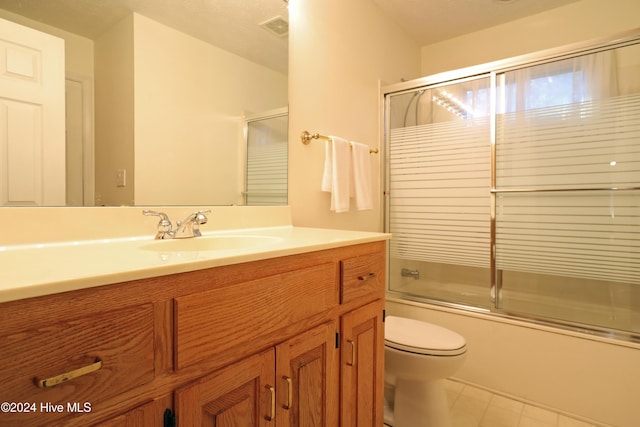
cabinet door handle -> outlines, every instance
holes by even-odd
[[[68,381],[99,370],[102,368],[103,364],[102,360],[96,358],[94,363],[82,367],[53,377],[42,379],[34,378],[34,383],[40,388],[49,388]]]
[[[356,355],[356,346],[355,342],[351,340],[347,340],[347,343],[350,344],[351,348],[351,360],[348,362],[347,363],[348,366],[353,366],[355,365]]]
[[[281,406],[286,410],[287,410],[291,409],[292,405],[292,397],[293,387],[292,380],[290,377],[284,376],[282,378],[287,384],[287,399],[286,403]]]
[[[362,276],[358,276],[358,280],[364,281],[376,278],[376,273],[372,272],[370,273]]]
[[[273,386],[267,385],[264,387],[269,391],[270,395],[270,414],[265,416],[265,420],[269,421],[273,421],[275,418],[276,405],[275,400],[275,389]]]

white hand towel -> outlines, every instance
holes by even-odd
[[[325,142],[325,158],[323,175],[322,179],[321,190],[325,192],[331,192],[332,188],[333,174],[333,156],[332,152],[333,148],[330,140]]]
[[[351,154],[352,164],[351,164],[353,179],[353,191],[356,201],[356,208],[359,210],[368,210],[373,209],[372,190],[372,185],[369,146],[361,143],[351,142],[352,150]]]
[[[331,136],[331,142],[327,142],[325,149],[325,164],[322,185],[322,191],[331,192],[331,210],[337,212],[345,212],[349,211],[351,184],[350,180],[351,174],[350,147],[349,142],[342,138]]]

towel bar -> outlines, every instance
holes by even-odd
[[[314,139],[319,139],[328,141],[332,141],[331,137],[327,136],[321,135],[318,133],[312,134],[307,131],[303,131],[301,135],[301,140],[303,144],[307,145]],[[378,149],[373,148],[370,148],[369,151],[371,153],[379,153]]]

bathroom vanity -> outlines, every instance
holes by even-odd
[[[250,425],[255,426],[319,425],[332,426],[382,426],[383,406],[383,317],[387,235],[372,233],[342,232],[325,231],[325,243],[286,246],[286,242],[261,249],[221,251],[175,251],[154,253],[154,257],[166,263],[166,256],[187,256],[188,262],[170,260],[166,275],[156,268],[150,276],[87,287],[75,278],[75,289],[0,302],[0,401],[11,404],[0,413],[0,426],[33,426],[62,424],[72,426]],[[294,227],[284,233],[301,239]]]

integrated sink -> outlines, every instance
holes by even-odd
[[[156,240],[140,247],[144,250],[163,252],[187,252],[214,251],[240,249],[249,249],[257,247],[272,245],[282,241],[281,237],[255,235],[204,235],[200,237],[180,239]]]

